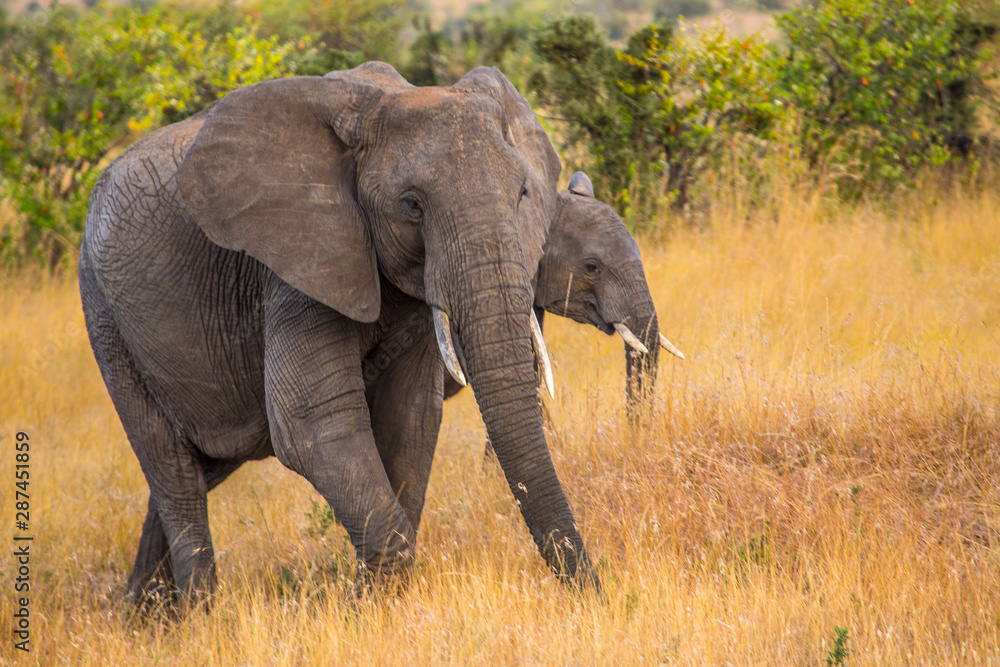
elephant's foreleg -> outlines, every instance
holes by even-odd
[[[433,335],[428,329],[427,335],[407,343],[406,351],[389,366],[367,390],[373,433],[384,468],[394,491],[415,530],[418,529],[441,421],[445,372]]]
[[[274,453],[282,463],[306,477],[331,506],[338,521],[346,528],[358,556],[359,578],[366,579],[369,574],[391,574],[411,567],[414,556],[414,529],[400,505],[386,475],[374,441],[361,371],[360,325],[281,284],[265,303],[265,392]]]

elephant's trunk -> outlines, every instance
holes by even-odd
[[[644,297],[637,300],[637,305],[623,323],[646,349],[646,353],[641,352],[627,342],[625,346],[627,381],[626,389],[627,395],[628,414],[630,422],[634,420],[637,408],[650,398],[655,385],[660,344],[658,322],[653,304],[646,291]]]
[[[450,312],[455,338],[464,357],[468,379],[471,383],[497,457],[533,538],[547,563],[558,575],[598,584],[571,511],[558,479],[545,440],[540,412],[529,318],[533,299],[530,280],[523,264],[517,238],[512,234],[480,243],[466,241],[466,246],[477,250],[468,254],[465,266],[454,267],[430,293],[438,294],[435,305]]]

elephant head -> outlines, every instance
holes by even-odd
[[[655,380],[659,346],[683,359],[683,354],[660,333],[658,320],[646,280],[637,244],[621,219],[610,206],[594,198],[592,183],[584,172],[578,172],[570,179],[569,194],[559,194],[559,209],[552,224],[538,271],[535,305],[549,312],[592,325],[608,334],[619,333],[625,342],[628,402],[631,409],[639,397],[649,390]]]
[[[232,92],[212,108],[176,175],[181,194],[195,222],[216,245],[249,253],[294,288],[353,320],[369,324],[380,316],[380,276],[404,293],[429,303],[434,314],[439,344],[454,376],[471,381],[489,436],[533,538],[549,565],[560,575],[598,583],[547,450],[538,404],[533,351],[532,281],[557,204],[556,182],[562,165],[527,102],[496,69],[477,68],[452,87],[414,88],[385,63],[369,63],[345,72],[264,82]]]

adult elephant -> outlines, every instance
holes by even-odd
[[[582,171],[572,177],[568,193],[560,194],[536,278],[535,311],[540,323],[546,311],[571,318],[612,334],[617,331],[625,341],[630,411],[639,397],[631,392],[640,387],[649,388],[655,377],[658,346],[682,358],[683,354],[658,332],[658,324],[635,241],[612,208],[594,199],[589,179]],[[418,530],[437,439],[443,400],[454,395],[465,385],[462,360],[455,358],[452,370],[462,383],[447,372],[438,347],[430,308],[422,301],[399,293],[387,285],[383,290],[383,313],[378,345],[365,356],[362,367],[374,438],[392,487],[412,526]],[[173,589],[173,575],[169,568],[169,543],[160,527],[145,531],[134,573],[147,572],[145,586],[156,580],[161,588]],[[212,482],[221,481],[231,469],[217,469]],[[487,441],[487,452],[492,458],[493,450]]]
[[[600,587],[547,450],[538,406],[532,339],[532,280],[555,209],[559,160],[526,101],[496,69],[477,68],[451,88],[413,88],[387,64],[371,63],[335,75],[270,81],[234,91],[202,114],[154,133],[124,152],[101,176],[92,195],[79,266],[81,296],[91,344],[109,392],[150,487],[150,501],[129,590],[139,600],[155,578],[156,565],[142,560],[157,539],[169,544],[171,576],[187,601],[212,592],[217,581],[205,494],[241,462],[274,454],[283,464],[306,477],[329,503],[356,549],[359,582],[405,570],[414,559],[415,530],[388,477],[396,465],[375,444],[361,363],[398,312],[397,303],[415,299],[432,307],[442,355],[462,358],[501,466],[538,549],[559,577]],[[430,383],[405,406],[418,418],[440,418],[415,413],[439,399],[440,383]]]

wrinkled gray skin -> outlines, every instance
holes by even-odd
[[[445,400],[463,389],[445,370],[436,346],[429,307],[424,302],[396,293],[383,288],[383,312],[392,311],[393,315],[385,318],[379,344],[364,358],[362,369],[374,437],[388,474],[413,527],[419,526],[431,464],[437,440],[441,406],[428,400],[433,396],[420,388],[443,383]],[[575,189],[579,194],[559,194],[556,216],[551,225],[541,261],[536,290],[537,295],[563,294],[563,300],[557,304],[536,300],[536,315],[541,321],[546,304],[550,313],[566,314],[610,334],[615,332],[609,322],[622,322],[637,332],[645,328],[639,324],[653,321],[645,340],[651,353],[644,364],[636,364],[636,352],[626,345],[629,376],[644,368],[654,374],[658,348],[656,318],[635,243],[621,219],[607,205],[593,199],[592,189]],[[156,530],[156,540],[144,540],[139,559],[150,570],[161,564],[157,577],[163,586],[174,586],[169,566],[169,547],[162,530]],[[424,402],[412,409],[403,409],[415,398]],[[492,458],[495,454],[487,441],[487,454]]]
[[[657,317],[646,280],[637,245],[625,225],[613,208],[595,199],[589,177],[578,171],[571,180],[568,194],[560,194],[556,216],[552,223],[539,267],[535,297],[535,313],[541,323],[545,312],[567,317],[579,322],[592,325],[607,334],[615,334],[614,323],[626,325],[648,349],[645,355],[625,343],[627,406],[631,420],[640,401],[650,396],[655,382],[659,349]],[[449,377],[444,391],[447,398],[462,388]],[[486,455],[492,454],[491,444],[487,440]]]
[[[205,494],[245,461],[275,454],[283,464],[306,477],[329,503],[356,548],[359,582],[407,570],[412,565],[419,514],[434,446],[412,447],[395,435],[396,428],[437,436],[444,374],[431,382],[413,383],[405,402],[366,397],[362,361],[412,308],[435,306],[450,315],[453,335],[501,466],[535,543],[552,570],[569,581],[600,587],[548,454],[539,411],[529,324],[533,277],[555,209],[559,161],[527,103],[498,71],[479,67],[451,88],[413,88],[386,64],[370,63],[346,72],[266,82],[235,91],[206,112],[154,133],[125,152],[103,173],[92,195],[79,266],[81,297],[94,355],[151,490],[148,511],[129,589],[138,601],[157,583],[160,555],[169,544],[170,562],[162,564],[188,603],[214,591],[216,576]],[[399,377],[442,362],[427,335],[413,344],[415,365],[397,368]],[[397,416],[387,434],[377,427],[385,410]]]
[[[546,311],[591,324],[608,334],[615,333],[612,323],[626,324],[650,350],[645,356],[626,345],[629,409],[654,383],[658,353],[658,323],[635,241],[613,209],[595,198],[587,176],[578,171],[570,185],[570,193],[559,195],[556,216],[551,225],[537,276],[535,311],[540,322]],[[417,394],[419,384],[438,382],[437,375],[444,373],[444,398],[450,398],[463,388],[437,364],[431,363],[435,355],[429,309],[416,304],[409,309],[400,309],[395,326],[386,332],[380,344],[366,357],[363,367],[375,435],[379,447],[400,447],[423,452],[429,463],[437,436],[436,424],[414,423],[397,406]],[[426,476],[402,489],[402,493],[411,496],[406,505],[415,509],[414,520],[418,521],[426,489]],[[492,446],[487,440],[486,454],[492,456]],[[421,358],[426,354],[432,358],[426,362]],[[396,462],[399,457],[383,457]]]

